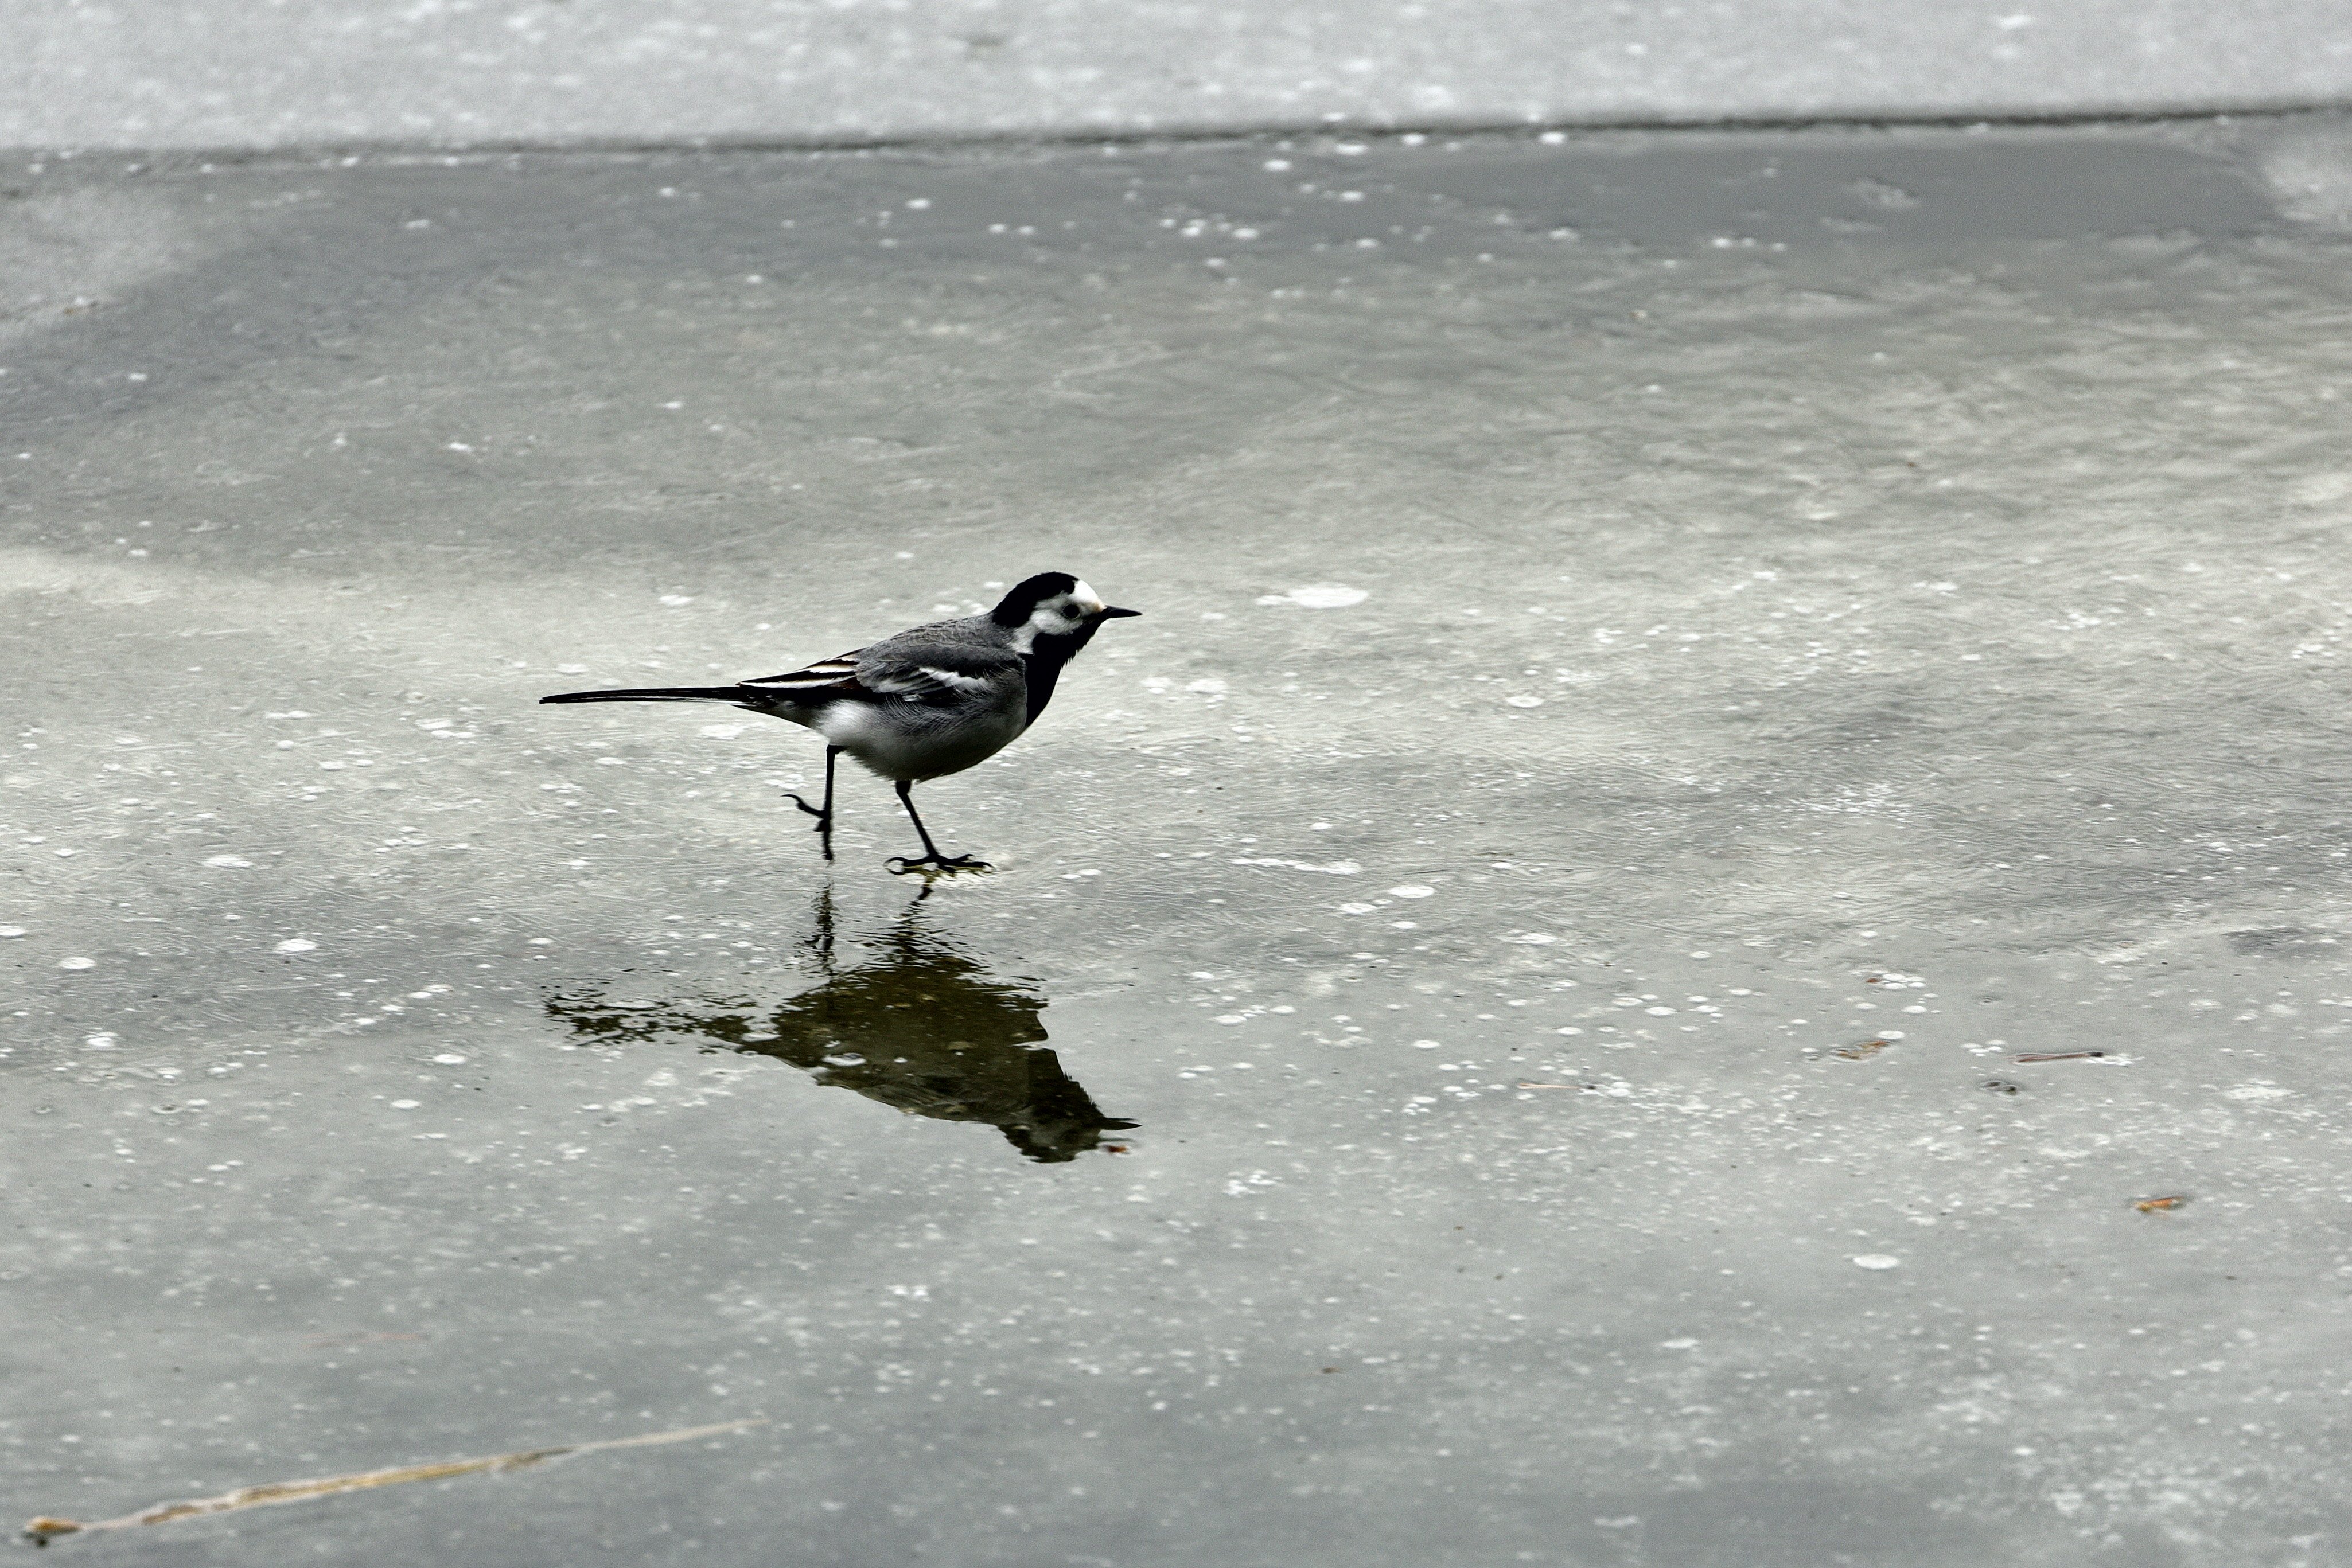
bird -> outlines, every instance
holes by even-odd
[[[894,873],[987,871],[988,862],[941,852],[915,809],[913,785],[970,768],[1003,749],[1035,722],[1051,700],[1063,668],[1108,622],[1142,612],[1108,605],[1087,582],[1066,572],[1046,571],[1020,581],[986,614],[921,625],[794,671],[726,685],[582,691],[546,695],[541,703],[716,701],[814,729],[826,741],[824,804],[819,808],[788,793],[798,809],[814,817],[824,860],[832,862],[835,762],[844,754],[891,782],[922,843],[921,855],[891,857],[887,865]]]

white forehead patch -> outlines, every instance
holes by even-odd
[[[1069,595],[1080,605],[1090,609],[1102,606],[1104,602],[1087,581],[1080,580],[1075,585]]]

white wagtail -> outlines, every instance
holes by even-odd
[[[584,691],[545,696],[541,703],[705,700],[724,702],[813,728],[826,740],[824,802],[821,810],[791,794],[794,804],[815,818],[825,860],[830,861],[835,760],[844,751],[878,776],[891,780],[924,846],[921,857],[892,857],[890,868],[902,873],[928,866],[945,872],[988,869],[985,862],[940,853],[916,811],[910,793],[913,784],[972,768],[1020,737],[1047,706],[1063,666],[1089,642],[1106,621],[1141,613],[1107,605],[1087,583],[1065,572],[1045,572],[1019,583],[988,614],[923,625],[791,673],[720,686]]]

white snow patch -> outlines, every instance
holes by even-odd
[[[1260,596],[1255,602],[1262,606],[1289,605],[1315,609],[1330,609],[1352,607],[1364,601],[1370,597],[1369,591],[1336,583],[1324,582],[1296,587],[1284,593]]]

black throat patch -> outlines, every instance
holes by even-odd
[[[1096,618],[1082,624],[1078,630],[1069,634],[1038,634],[1034,640],[1031,652],[1024,657],[1027,701],[1027,724],[1034,724],[1051,700],[1063,666],[1090,642],[1103,622]]]

